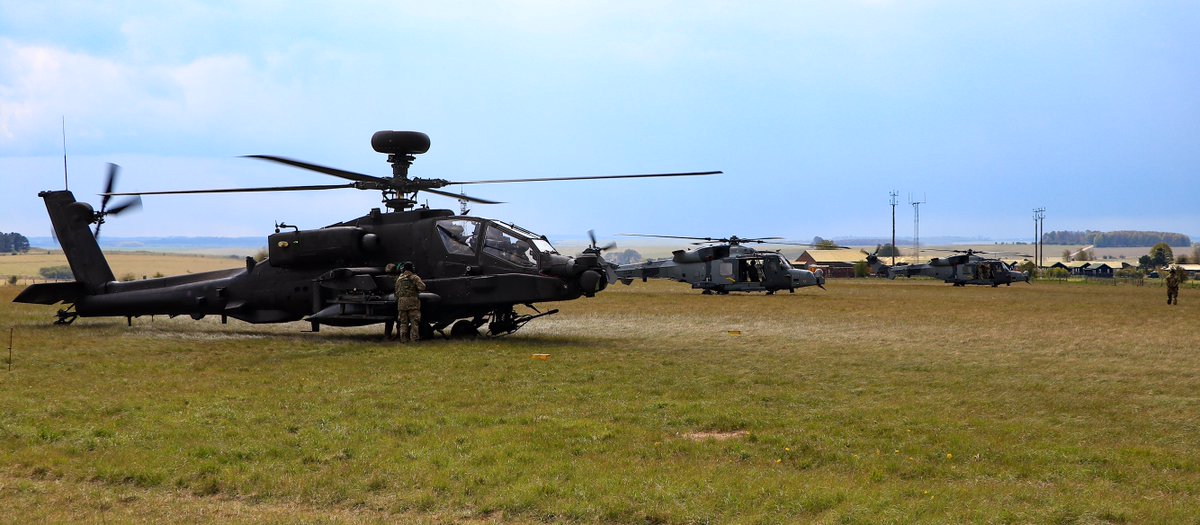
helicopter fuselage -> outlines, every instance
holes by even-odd
[[[429,288],[421,297],[423,318],[436,330],[465,318],[478,328],[488,316],[506,318],[497,328],[515,328],[522,324],[512,311],[513,305],[567,300],[593,295],[608,285],[608,268],[594,252],[572,257],[559,255],[543,236],[500,221],[456,215],[448,210],[422,209],[384,213],[377,210],[356,219],[313,230],[278,231],[267,237],[268,257],[259,263],[248,257],[244,268],[126,282],[115,281],[87,227],[86,203],[77,203],[68,191],[42,192],[77,281],[34,285],[17,297],[16,301],[46,304],[73,303],[75,311],[69,314],[87,317],[103,316],[188,315],[197,319],[212,314],[257,324],[308,319],[313,325],[352,326],[391,322],[394,317],[393,278],[386,270],[388,264],[412,263]]]
[[[810,286],[823,286],[825,277],[809,271],[795,268],[779,253],[762,251],[739,245],[720,244],[689,250],[676,250],[670,259],[652,260],[619,266],[616,270],[616,276],[627,284],[634,279],[663,278],[691,284],[692,288],[703,290],[708,293],[749,292],[789,290]]]
[[[888,278],[923,276],[938,279],[956,286],[975,285],[986,285],[995,287],[1001,284],[1010,285],[1014,282],[1028,282],[1029,274],[1011,269],[1005,263],[997,259],[988,259],[970,253],[949,257],[932,259],[929,263],[901,265],[886,268]]]

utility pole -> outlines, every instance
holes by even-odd
[[[1035,249],[1034,258],[1035,265],[1040,267],[1039,238],[1039,228],[1038,215],[1039,211],[1036,207],[1033,211],[1034,232],[1033,243]]]
[[[891,262],[892,266],[895,266],[895,255],[897,250],[896,245],[896,237],[895,233],[896,229],[895,214],[895,210],[897,203],[898,192],[893,190],[889,192],[890,198],[890,204],[892,208],[892,227],[891,250]]]
[[[919,205],[926,203],[924,195],[921,201],[914,201],[910,193],[909,202],[914,207],[914,239],[915,257],[914,264],[921,264],[919,234]]]
[[[1038,233],[1036,241],[1037,241],[1038,267],[1041,268],[1044,263],[1044,247],[1043,243],[1044,229],[1045,207],[1040,207],[1035,210],[1038,226]]]

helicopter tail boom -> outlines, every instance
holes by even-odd
[[[89,227],[95,215],[91,206],[83,202],[77,202],[70,191],[45,191],[39,195],[44,199],[55,233],[71,268],[75,280],[88,290],[94,293],[102,289],[106,284],[115,280],[114,275],[102,252],[94,235]]]

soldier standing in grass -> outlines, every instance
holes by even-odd
[[[1167,279],[1167,285],[1168,303],[1169,305],[1173,304],[1177,305],[1177,298],[1181,282],[1183,279],[1184,275],[1181,267],[1176,266],[1170,270]]]
[[[400,266],[401,274],[395,279],[395,295],[397,303],[397,323],[398,337],[401,342],[418,341],[420,337],[421,316],[419,294],[426,290],[426,285],[414,272],[414,268],[412,262],[405,262]]]

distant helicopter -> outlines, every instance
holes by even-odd
[[[955,255],[943,258],[934,258],[923,264],[900,264],[890,267],[882,263],[875,254],[869,254],[866,259],[874,274],[886,274],[888,278],[922,276],[940,279],[955,286],[978,285],[989,285],[995,288],[1001,284],[1008,286],[1015,282],[1023,281],[1029,283],[1030,273],[1013,270],[1005,263],[997,258],[988,258],[979,256],[988,252],[970,250],[951,250]],[[1033,257],[1022,254],[1015,254],[1020,256]]]
[[[188,315],[195,319],[217,314],[223,323],[230,317],[254,324],[308,320],[314,333],[323,325],[344,327],[384,323],[386,335],[391,333],[396,312],[392,276],[385,273],[385,265],[410,260],[429,288],[421,297],[424,333],[437,331],[450,336],[475,336],[486,325],[488,335],[510,334],[530,321],[558,310],[540,311],[533,304],[594,296],[617,278],[595,242],[574,258],[559,254],[544,236],[510,223],[422,207],[415,209],[417,193],[423,191],[465,201],[488,204],[496,202],[437,189],[450,185],[713,175],[720,171],[455,182],[441,179],[408,178],[411,163],[431,146],[428,135],[413,131],[379,131],[370,140],[375,151],[387,154],[393,176],[376,177],[274,156],[251,156],[350,180],[349,184],[114,193],[117,167],[111,168],[99,212],[66,190],[41,192],[56,233],[76,280],[31,285],[13,301],[38,304],[69,304],[57,313],[57,324],[69,324],[78,317],[122,316],[132,325],[132,318],[147,315]],[[381,190],[386,212],[376,207],[363,216],[309,231],[281,224],[267,237],[269,257],[259,263],[248,256],[243,268],[117,283],[96,239],[107,217],[137,206],[143,195],[324,190],[343,188]],[[108,209],[109,199],[118,195],[140,196]],[[523,304],[535,313],[518,314],[514,306]]]
[[[742,244],[773,244],[809,246],[811,244],[776,241],[779,237],[742,238],[735,236],[721,238],[636,234],[619,234],[626,236],[692,240],[699,248],[674,251],[671,258],[621,265],[615,269],[616,277],[628,285],[635,279],[661,278],[690,283],[693,289],[701,289],[703,294],[727,294],[731,292],[765,292],[769,295],[784,289],[794,293],[795,289],[810,286],[824,287],[825,279],[823,273],[794,268],[784,256],[777,252],[757,250]]]

